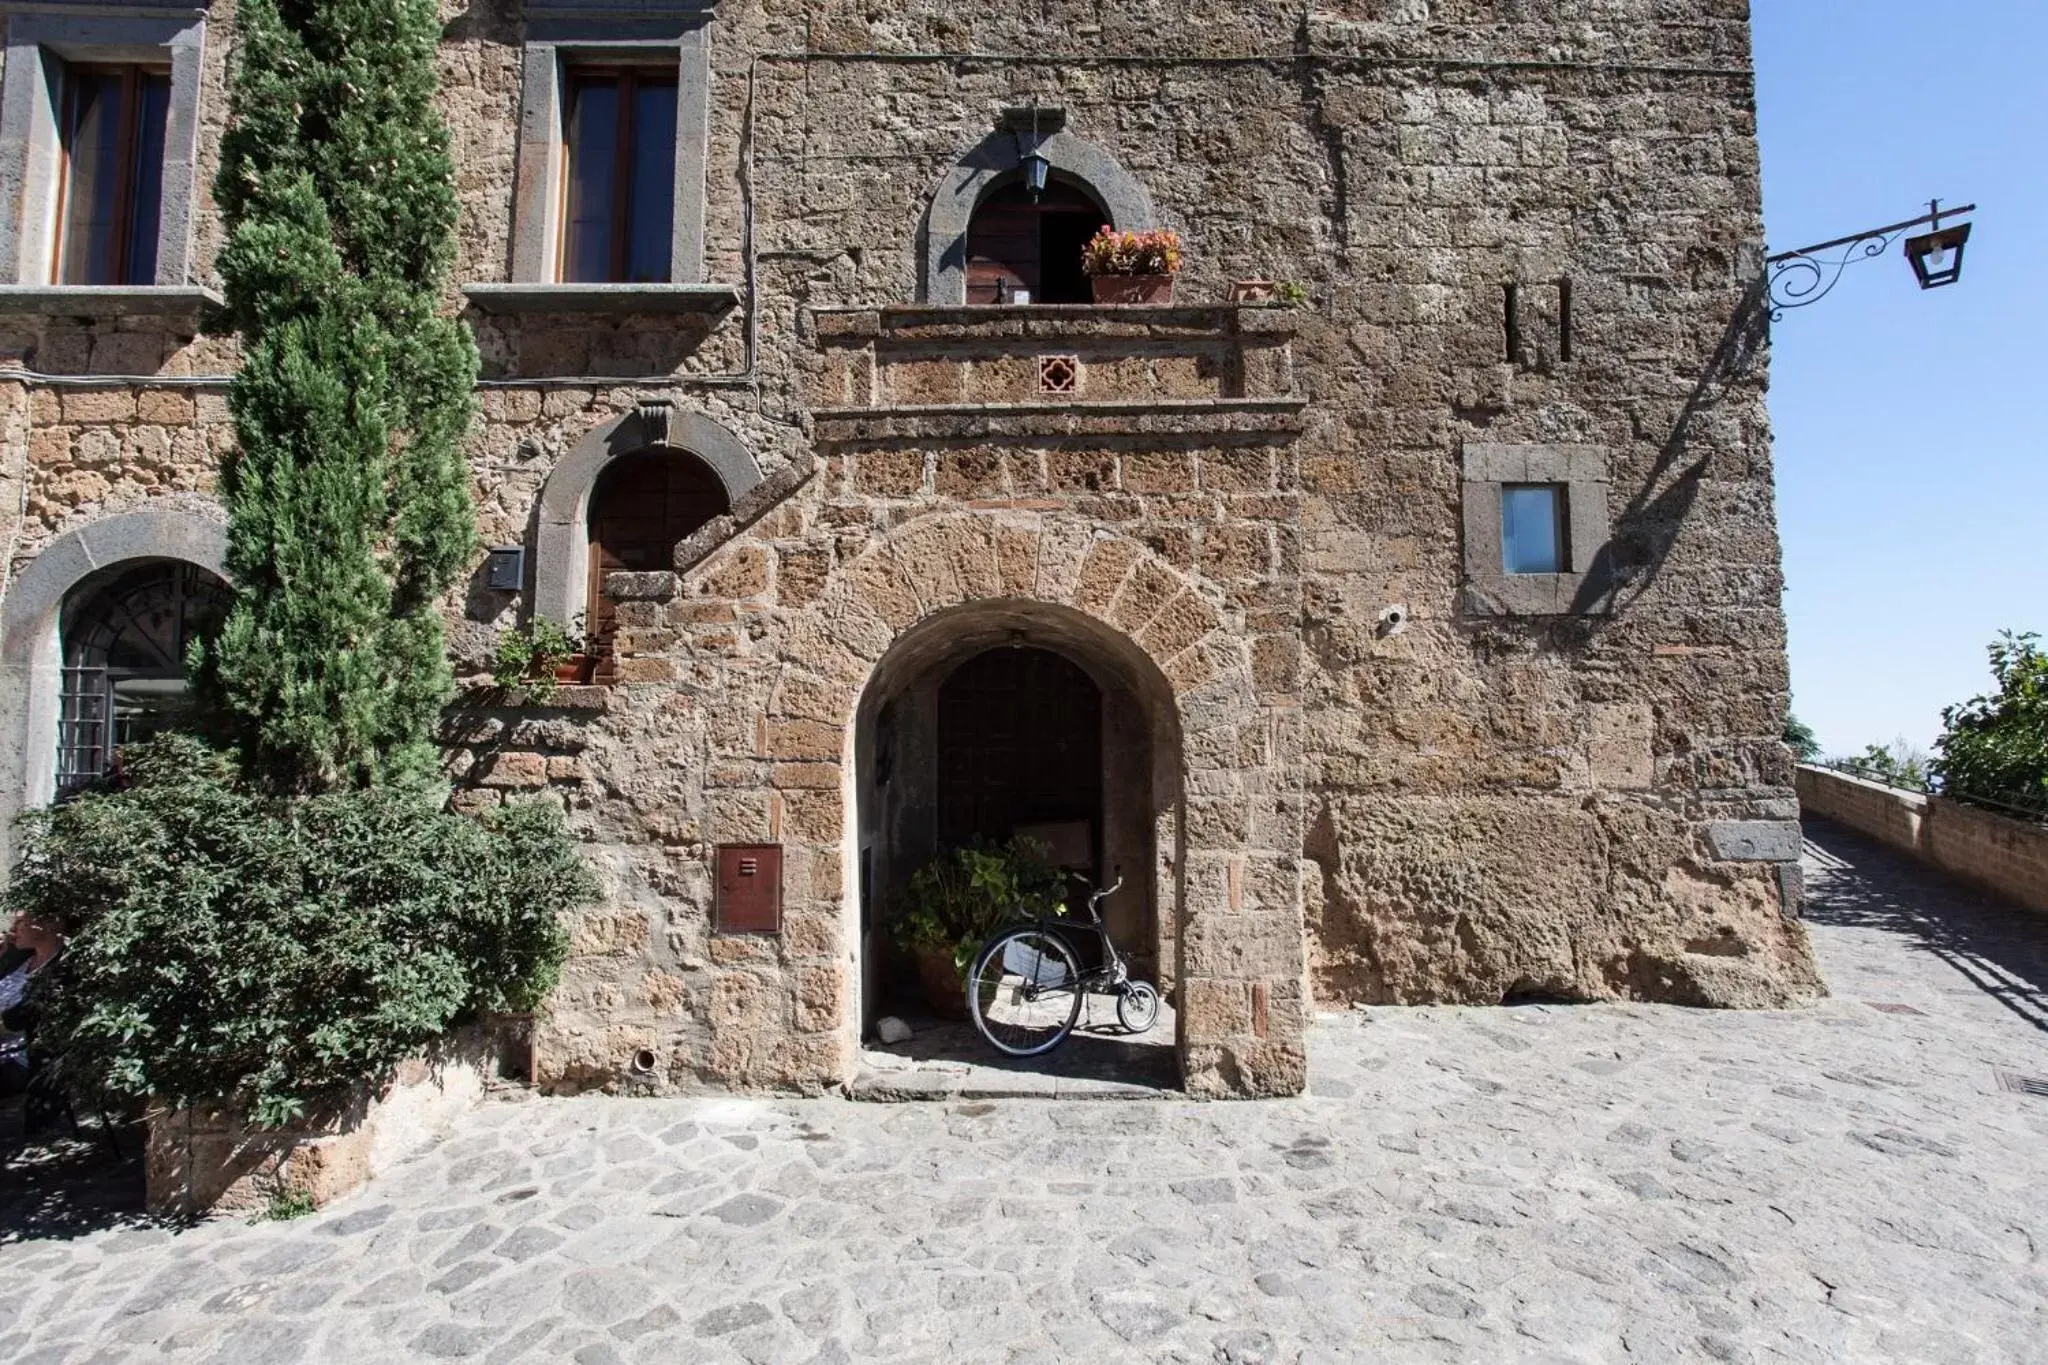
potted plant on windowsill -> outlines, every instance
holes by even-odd
[[[965,1019],[965,971],[975,951],[996,929],[1015,920],[1061,913],[1061,875],[1042,846],[1028,839],[1014,839],[1002,846],[968,845],[938,854],[912,877],[904,896],[904,910],[893,926],[895,939],[915,960],[927,1007],[940,1018]]]
[[[1181,265],[1181,245],[1177,233],[1166,229],[1143,232],[1120,232],[1105,225],[1083,248],[1083,269],[1090,278],[1095,302],[1099,304],[1164,304],[1172,301],[1174,277]]]
[[[507,690],[520,689],[535,703],[546,704],[561,684],[580,685],[593,681],[597,659],[579,633],[574,637],[558,623],[546,617],[535,617],[528,626],[509,628],[499,638],[493,668],[494,681]]]

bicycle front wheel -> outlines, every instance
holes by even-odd
[[[977,955],[968,976],[966,990],[968,1011],[979,1033],[1002,1054],[1020,1057],[1042,1054],[1058,1046],[1072,1031],[1082,1004],[1082,976],[1074,955],[1061,939],[1045,930],[1027,927],[1007,931],[990,940]]]

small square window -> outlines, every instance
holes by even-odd
[[[629,67],[574,67],[568,72],[563,121],[565,168],[562,247],[559,278],[566,283],[664,283],[670,281],[673,243],[678,82],[675,70]]]
[[[1562,484],[1503,484],[1501,492],[1502,564],[1507,574],[1562,574],[1568,564],[1566,490]]]
[[[61,115],[62,175],[58,221],[60,228],[54,283],[69,285],[150,285],[156,282],[161,221],[167,123],[172,82],[168,71],[130,65],[72,65],[63,72]]]

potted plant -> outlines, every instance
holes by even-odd
[[[499,637],[493,668],[493,678],[502,688],[523,690],[536,703],[546,704],[561,684],[587,684],[593,679],[596,659],[582,640],[551,619],[536,616],[528,626],[510,628]]]
[[[917,871],[907,886],[902,913],[893,926],[897,942],[915,959],[927,1006],[940,1018],[965,1018],[964,973],[973,953],[998,927],[1015,920],[1063,913],[1060,871],[1049,862],[1045,849],[1033,841],[1015,838],[1003,846],[971,845],[942,852]]]
[[[1164,304],[1172,300],[1173,277],[1181,267],[1181,245],[1177,233],[1165,229],[1143,232],[1121,232],[1105,225],[1083,248],[1083,269],[1091,278],[1094,301],[1100,304]]]

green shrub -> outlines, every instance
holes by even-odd
[[[919,869],[908,885],[903,912],[894,925],[896,940],[908,949],[939,948],[949,949],[962,972],[977,947],[996,929],[1015,920],[1062,914],[1063,881],[1061,871],[1050,862],[1045,849],[1034,841],[1019,838],[1003,846],[970,845],[943,852]]]
[[[68,942],[39,993],[41,1037],[73,1090],[115,1102],[232,1103],[260,1124],[277,1125],[313,1111],[484,1011],[531,1009],[553,988],[568,946],[559,915],[597,892],[556,809],[539,804],[502,808],[475,820],[441,810],[418,789],[376,788],[288,800],[252,792],[224,756],[185,736],[168,736],[124,752],[129,784],[25,817],[24,853],[5,902],[60,927]]]
[[[1929,790],[1930,769],[1927,755],[1900,736],[1891,746],[1871,744],[1859,756],[1840,756],[1826,760],[1825,766],[1853,776],[1903,790],[1925,792]]]
[[[1997,690],[1943,710],[1944,733],[1937,739],[1933,770],[1946,794],[2041,810],[2048,809],[2048,655],[2040,648],[2038,635],[2005,632],[1987,649]]]

